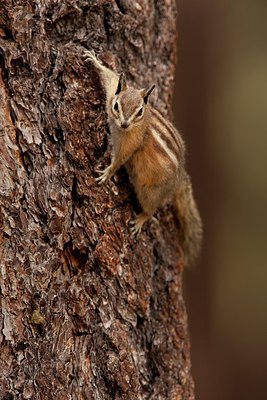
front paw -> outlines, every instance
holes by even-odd
[[[97,58],[96,57],[94,50],[88,51],[90,50],[84,50],[82,56],[85,61],[91,61]]]
[[[107,182],[111,177],[112,175],[110,166],[103,170],[101,170],[97,169],[96,172],[99,173],[100,173],[100,175],[96,180],[99,184],[103,184]]]

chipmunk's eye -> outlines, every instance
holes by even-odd
[[[140,108],[140,109],[136,115],[137,117],[141,117],[143,113],[143,108]]]
[[[118,108],[118,104],[116,101],[114,105],[114,110],[117,111],[118,111],[119,107]]]

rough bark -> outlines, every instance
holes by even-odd
[[[152,220],[137,240],[131,239],[127,224],[139,206],[123,169],[104,187],[95,183],[95,167],[108,165],[110,154],[103,92],[96,71],[81,58],[83,48],[95,49],[108,64],[116,64],[133,84],[140,86],[155,82],[158,87],[153,99],[158,109],[169,115],[173,87],[176,32],[175,21],[176,13],[174,0],[105,1],[75,0],[3,0],[0,6],[0,203],[1,302],[0,323],[0,399],[194,399],[191,374],[187,320],[182,293],[182,263],[179,255],[178,230],[171,208],[165,205],[157,214],[158,221]]]

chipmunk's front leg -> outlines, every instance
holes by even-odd
[[[96,180],[98,183],[103,184],[107,182],[117,171],[127,160],[129,158],[130,154],[128,154],[123,151],[120,151],[116,154],[113,153],[112,158],[111,164],[103,170],[97,169],[96,172],[100,173],[100,175]]]
[[[86,50],[88,51],[84,51],[83,57],[86,63],[87,62],[91,62],[98,71],[99,72],[102,83],[103,86],[106,93],[106,108],[109,112],[109,108],[110,102],[114,96],[117,89],[119,78],[119,74],[103,65],[103,64],[96,56],[94,52],[95,51],[90,51]]]
[[[95,170],[101,175],[95,180],[101,184],[106,183],[117,171],[121,167],[130,159],[133,154],[140,144],[140,140],[135,137],[131,139],[129,133],[128,136],[125,136],[124,139],[120,136],[120,143],[118,146],[114,146],[114,139],[113,142],[113,147],[112,162],[108,167],[103,170]],[[125,142],[128,142],[128,148],[125,144]],[[131,146],[129,146],[129,142],[131,142]]]

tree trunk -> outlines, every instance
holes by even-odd
[[[1,280],[0,345],[0,399],[173,399],[194,399],[191,374],[187,320],[182,293],[182,262],[179,254],[178,231],[171,207],[164,206],[136,240],[130,236],[128,225],[138,207],[133,190],[123,169],[104,187],[95,183],[95,167],[108,165],[110,154],[104,95],[97,73],[90,64],[85,64],[81,58],[84,48],[95,50],[108,65],[115,65],[126,73],[127,78],[133,85],[142,86],[155,82],[157,87],[153,105],[169,116],[173,86],[176,38],[175,13],[175,0],[132,1],[48,0],[3,0],[0,6],[0,153],[0,225]]]

